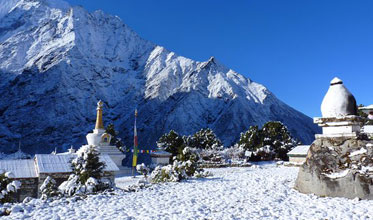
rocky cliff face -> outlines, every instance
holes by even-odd
[[[226,146],[238,139],[240,133],[246,130],[251,125],[261,125],[270,120],[282,121],[290,130],[292,134],[306,143],[312,142],[314,133],[319,131],[310,118],[283,103],[262,85],[254,82],[219,63],[214,57],[205,62],[198,62],[178,55],[141,38],[117,17],[105,14],[100,11],[90,13],[80,7],[72,7],[63,1],[55,0],[2,0],[0,7],[0,94],[0,151],[9,151],[15,148],[21,138],[25,152],[49,152],[57,146],[61,151],[72,145],[77,147],[85,142],[85,136],[94,126],[96,101],[100,99],[105,102],[104,119],[106,124],[113,122],[126,144],[130,146],[132,141],[133,113],[136,106],[139,111],[138,133],[140,146],[148,149],[155,146],[155,141],[164,133],[172,129],[182,134],[191,134],[202,128],[211,127]]]

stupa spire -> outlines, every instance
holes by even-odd
[[[95,129],[104,129],[104,127],[102,117],[103,102],[100,100],[97,104],[97,115]]]

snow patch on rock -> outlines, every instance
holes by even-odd
[[[324,175],[332,179],[340,178],[345,176],[349,173],[349,169],[348,169],[338,172],[331,173],[327,174],[329,173],[323,173]]]
[[[350,153],[349,156],[350,157],[356,156],[362,154],[367,153],[367,150],[364,148],[359,149],[361,150],[357,150],[355,151]]]

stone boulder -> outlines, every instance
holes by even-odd
[[[354,138],[338,137],[333,138],[327,137],[316,139],[311,145],[305,162],[300,168],[295,186],[297,190],[303,193],[312,193],[319,196],[339,197],[369,199],[373,199],[373,141],[364,135],[361,135]]]

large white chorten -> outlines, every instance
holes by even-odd
[[[101,154],[105,154],[109,155],[116,165],[120,168],[122,167],[122,161],[125,157],[125,155],[115,146],[111,146],[110,144],[111,138],[112,138],[110,134],[106,133],[104,127],[102,117],[103,102],[100,100],[97,104],[97,115],[95,128],[92,133],[87,134],[86,138],[88,143],[88,145],[92,145],[96,147],[96,148]]]
[[[342,80],[336,77],[330,82],[330,86],[322,102],[321,106],[322,118],[339,117],[343,117],[349,115],[357,115],[357,108],[356,101],[354,97],[350,92],[344,85]]]
[[[354,97],[343,84],[342,80],[336,77],[330,82],[330,86],[322,102],[321,106],[322,118],[314,118],[314,122],[319,125],[322,129],[322,134],[317,134],[315,138],[330,137],[357,137],[360,132],[362,120],[357,114],[357,108],[356,101]]]
[[[297,179],[294,188],[303,193],[313,194],[324,197],[343,197],[352,199],[356,198],[373,200],[373,173],[366,167],[373,167],[373,137],[369,137],[366,131],[361,129],[365,118],[358,116],[356,101],[354,97],[343,84],[342,80],[335,78],[331,81],[329,89],[324,98],[321,107],[322,117],[313,119],[317,124],[322,127],[322,134],[316,134],[316,138],[308,150],[305,163],[300,167]]]

